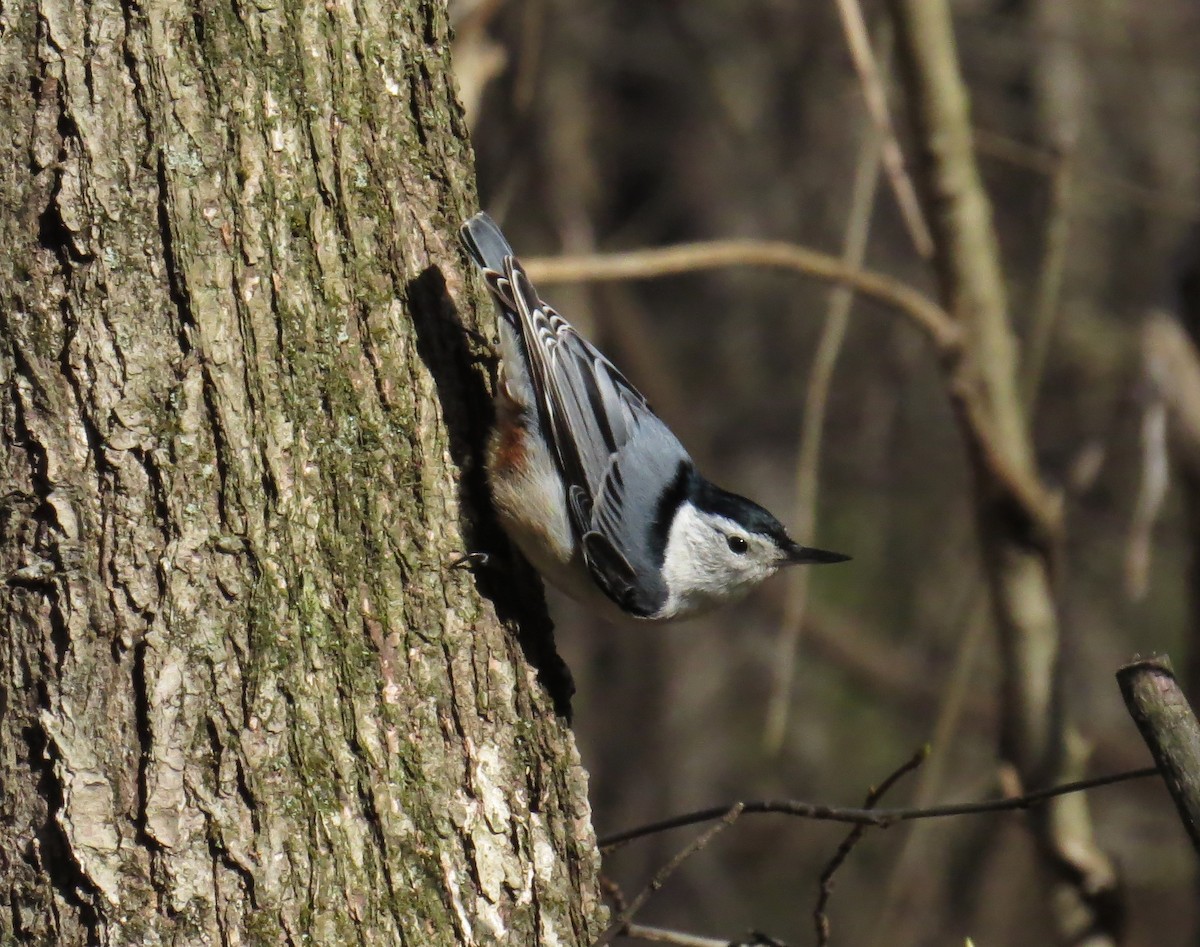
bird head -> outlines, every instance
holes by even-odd
[[[801,545],[790,537],[781,523],[767,510],[747,498],[720,489],[697,475],[675,512],[664,549],[663,574],[668,590],[668,607],[676,617],[694,614],[738,599],[785,566],[809,563],[833,563],[847,560],[849,556]]]

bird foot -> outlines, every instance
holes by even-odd
[[[490,565],[491,561],[491,554],[483,552],[469,552],[456,557],[448,564],[448,569],[468,569],[476,567],[486,567]]]

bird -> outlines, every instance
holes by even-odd
[[[850,557],[796,543],[775,516],[757,503],[719,487],[703,476],[680,441],[614,364],[542,300],[498,225],[483,211],[465,221],[459,234],[497,306],[500,367],[495,398],[495,420],[486,451],[487,476],[496,517],[510,540],[547,582],[608,617],[662,622],[690,618],[739,599],[783,567],[800,564],[842,562]]]

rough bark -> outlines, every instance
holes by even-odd
[[[944,0],[890,0],[897,23],[899,59],[917,132],[921,179],[936,246],[934,258],[944,304],[963,330],[963,348],[944,359],[948,387],[972,461],[976,517],[1003,660],[1001,754],[1030,789],[1061,780],[1071,765],[1066,751],[1068,728],[1061,708],[1059,659],[1063,635],[1055,599],[1055,561],[1061,541],[1058,505],[1041,484],[1018,390],[1017,358],[991,207],[975,164],[967,93],[959,69],[949,10]],[[1047,888],[1063,942],[1096,945],[1112,944],[1120,934],[1121,908],[1115,872],[1109,859],[1097,848],[1085,802],[1079,797],[1063,797],[1033,816],[1032,823],[1042,860],[1053,882]]]
[[[1127,707],[1160,770],[1194,848],[1200,853],[1200,724],[1176,680],[1170,660],[1165,656],[1157,656],[1136,661],[1119,668],[1116,677]]]
[[[476,522],[478,474],[472,464],[486,418],[484,381],[455,322],[470,306],[454,229],[471,204],[472,160],[449,77],[446,13],[434,0],[273,3],[24,0],[0,6],[0,694],[0,942],[42,944],[363,944],[586,943],[601,925],[595,895],[596,858],[582,773],[569,732],[531,668],[545,647],[505,629],[452,557],[490,538]]]

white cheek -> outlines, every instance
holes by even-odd
[[[667,610],[678,617],[697,613],[739,599],[776,570],[753,550],[744,555],[738,555],[729,549],[723,537],[691,508],[684,505],[677,515],[669,534],[663,573],[669,595]]]
[[[740,573],[743,584],[754,586],[761,582],[771,575],[774,570],[764,563],[760,561],[751,561],[743,564]]]

